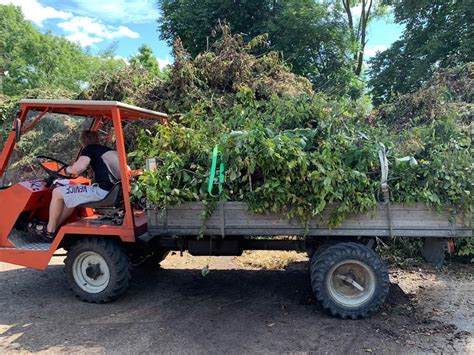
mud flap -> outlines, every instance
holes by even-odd
[[[424,240],[423,255],[424,259],[428,262],[432,264],[437,267],[442,267],[445,259],[445,253],[447,242],[444,238],[425,238]]]

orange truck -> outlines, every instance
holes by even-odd
[[[130,194],[133,175],[128,168],[124,126],[138,120],[152,120],[166,124],[166,114],[112,101],[50,100],[20,100],[17,114],[0,156],[0,177],[4,177],[16,146],[25,134],[41,121],[56,117],[71,117],[90,120],[89,129],[103,133],[111,145],[113,139],[119,160],[121,178],[103,200],[78,206],[73,214],[60,228],[55,238],[50,243],[40,239],[26,227],[31,220],[47,221],[52,192],[58,180],[69,179],[69,184],[89,184],[86,177],[71,178],[61,173],[66,164],[54,157],[36,156],[35,163],[44,175],[22,181],[13,181],[12,185],[0,187],[0,203],[3,208],[0,220],[0,261],[45,271],[58,248],[66,251],[65,272],[68,283],[76,296],[85,301],[99,303],[110,302],[124,294],[130,284],[130,267],[142,263],[158,265],[170,250],[188,251],[193,255],[240,255],[243,250],[295,250],[308,252],[311,257],[311,283],[316,297],[325,309],[335,316],[354,319],[367,316],[379,308],[389,290],[388,268],[374,250],[377,239],[400,236],[425,237],[425,257],[438,264],[442,263],[446,241],[451,238],[473,236],[466,216],[451,217],[446,213],[432,211],[422,204],[406,206],[390,204],[388,199],[380,204],[374,213],[350,216],[338,228],[328,228],[325,214],[310,222],[306,229],[297,221],[287,220],[276,214],[256,215],[248,212],[245,204],[233,202],[220,203],[209,219],[200,238],[203,206],[196,202],[159,210],[132,203]],[[150,159],[148,169],[153,165]]]

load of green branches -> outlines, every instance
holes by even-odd
[[[276,53],[260,56],[252,55],[254,46],[263,45],[260,37],[246,46],[239,35],[232,35],[224,26],[221,36],[209,50],[192,59],[177,41],[174,46],[175,62],[168,74],[168,79],[159,82],[143,95],[133,97],[132,104],[171,112],[169,124],[143,128],[137,138],[137,149],[129,156],[137,166],[143,166],[145,158],[156,157],[159,163],[158,170],[146,172],[134,188],[134,194],[160,207],[191,201],[214,201],[207,189],[213,148],[217,143],[225,161],[225,180],[222,193],[217,199],[247,202],[252,210],[259,213],[276,212],[305,221],[321,212],[330,204],[337,204],[332,220],[333,225],[339,223],[349,212],[366,211],[374,207],[379,199],[380,169],[377,150],[383,145],[387,149],[390,166],[389,181],[393,202],[425,202],[435,207],[467,212],[472,208],[472,173],[470,125],[472,114],[472,65],[440,73],[414,94],[404,96],[373,111],[367,101],[329,97],[312,91],[308,81],[291,73]]]
[[[147,108],[169,112],[170,118],[168,125],[143,126],[127,137],[136,149],[130,155],[131,163],[142,168],[146,158],[155,157],[159,167],[153,171],[146,171],[133,188],[134,195],[162,208],[190,201],[208,202],[219,200],[246,201],[252,211],[260,213],[275,212],[306,221],[322,212],[330,203],[337,206],[330,220],[333,225],[340,223],[348,213],[373,209],[380,197],[380,167],[377,150],[383,147],[387,150],[390,168],[389,183],[393,202],[423,202],[435,207],[470,214],[473,206],[471,140],[474,88],[474,65],[470,64],[438,73],[418,91],[397,98],[374,110],[366,98],[355,100],[343,97],[330,97],[313,91],[309,81],[292,73],[276,52],[256,56],[258,46],[266,45],[263,35],[245,45],[241,35],[233,35],[226,26],[221,26],[215,42],[209,49],[193,58],[188,55],[179,41],[174,44],[174,63],[163,79],[152,79],[146,71],[131,67],[123,69],[112,76],[103,77],[82,94],[82,98],[121,100]],[[212,150],[218,144],[225,162],[225,180],[221,194],[214,198],[208,191]]]

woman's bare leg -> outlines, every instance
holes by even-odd
[[[60,188],[55,188],[53,191],[52,196],[49,213],[49,219],[47,227],[47,231],[53,233],[55,232],[58,225],[59,220],[63,213],[64,208],[65,208],[63,196],[62,192]]]
[[[60,226],[71,216],[75,209],[75,207],[70,208],[65,206],[64,205],[62,213],[58,221],[57,227],[58,226]]]

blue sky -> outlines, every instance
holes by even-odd
[[[127,58],[136,53],[138,48],[144,43],[151,46],[157,59],[161,66],[168,64],[172,59],[171,51],[168,45],[159,39],[159,34],[157,30],[157,20],[159,16],[156,0],[71,0],[67,1],[55,0],[0,0],[0,4],[13,4],[21,7],[26,18],[33,22],[38,29],[42,31],[51,30],[54,34],[64,36],[70,40],[78,43],[84,48],[88,47],[92,53],[97,53],[113,44],[116,46],[116,56]],[[369,39],[366,49],[366,58],[371,57],[379,50],[384,50],[402,34],[402,27],[392,22],[389,16],[385,19],[379,19],[373,22],[369,29]]]

